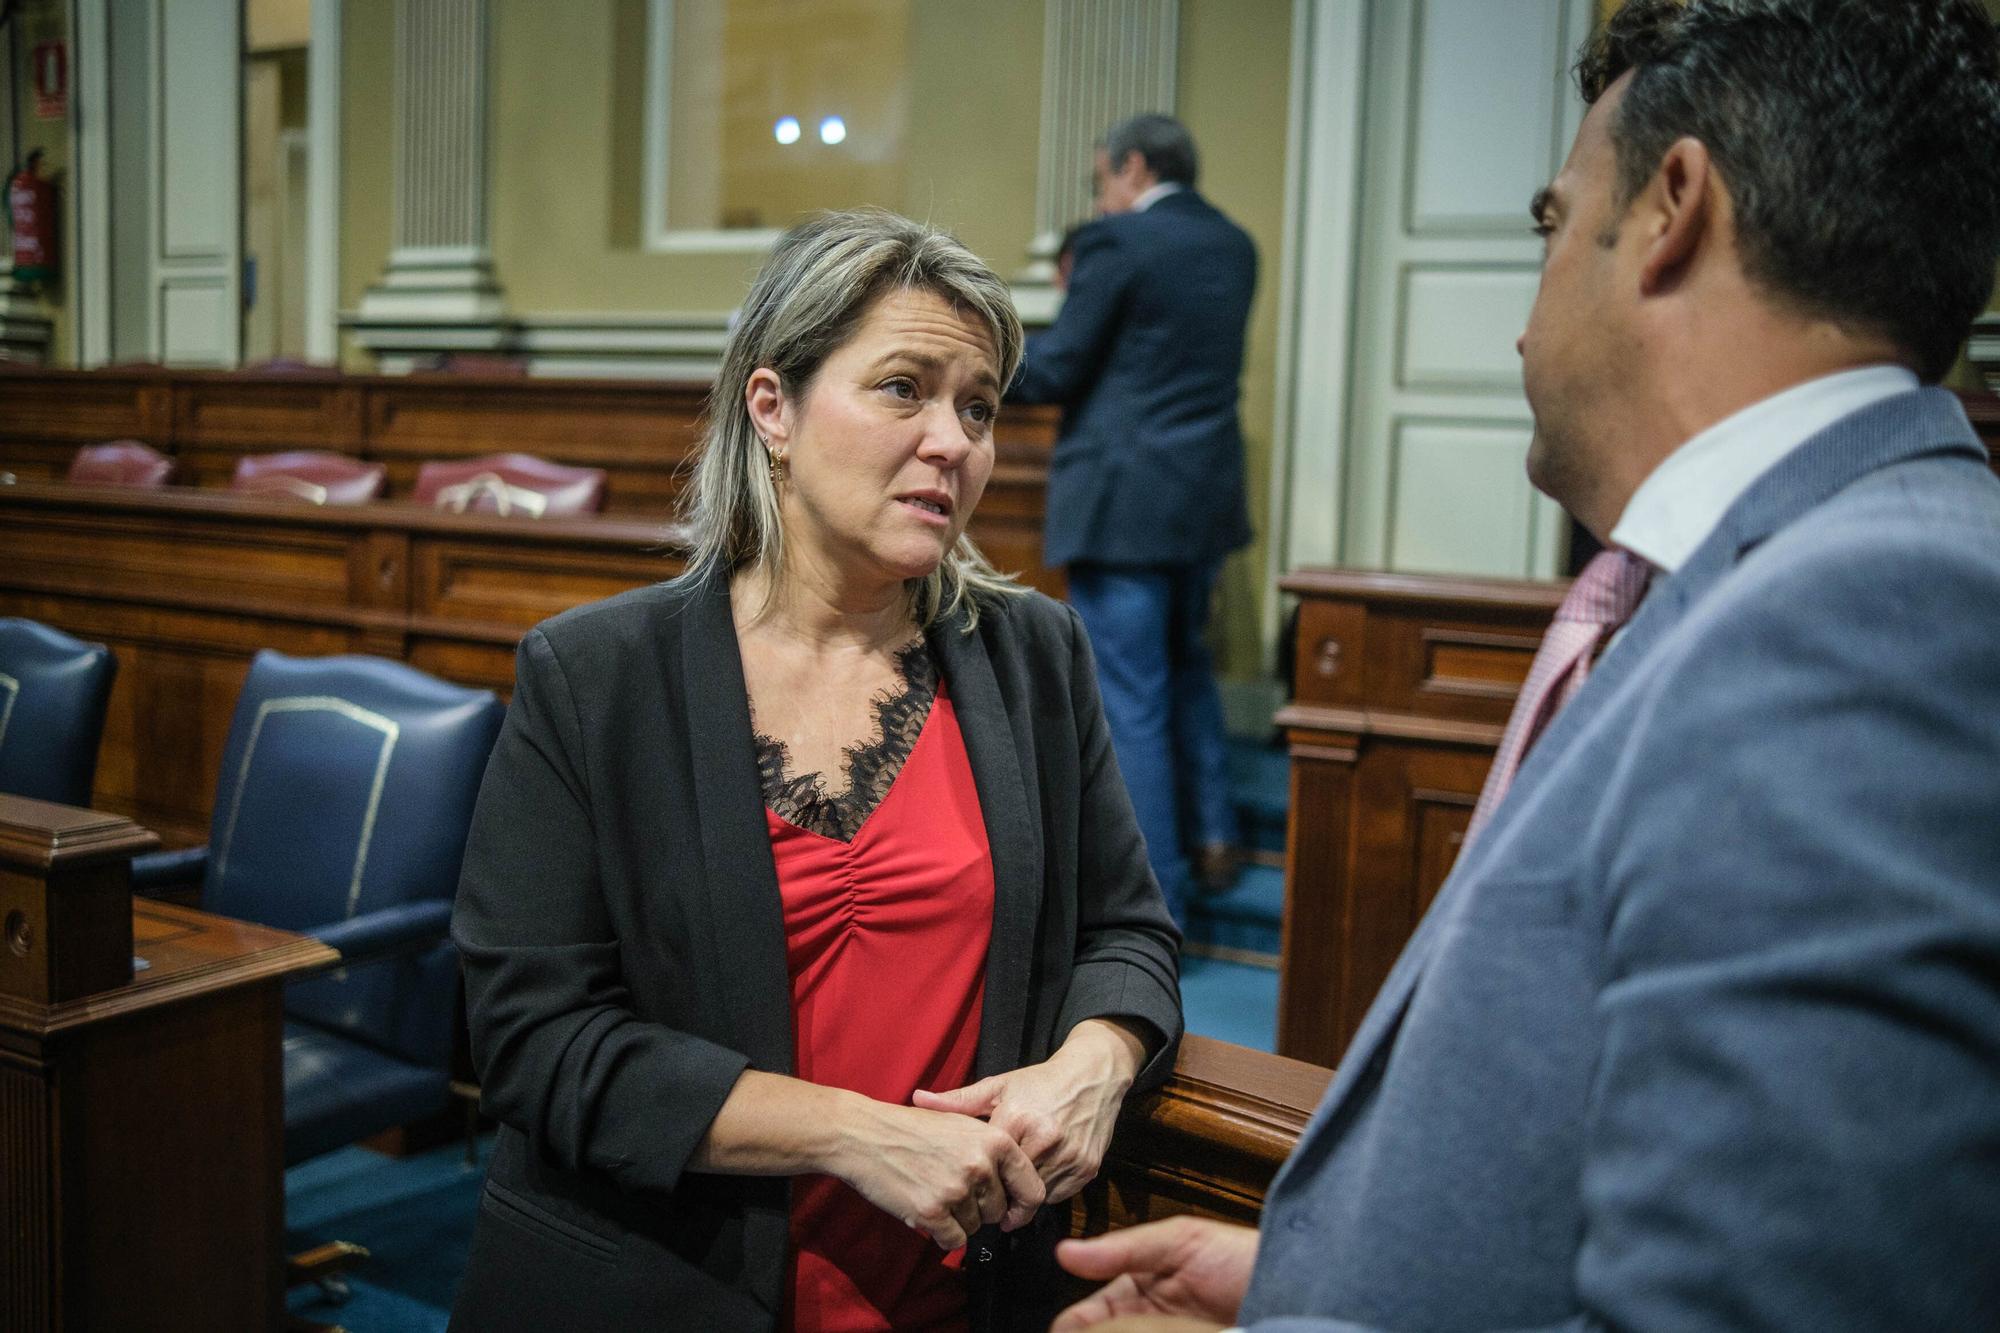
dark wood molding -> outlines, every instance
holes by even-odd
[[[1293,768],[1277,1048],[1286,1055],[1328,1066],[1336,1061],[1455,858],[1483,779],[1539,640],[1568,585],[1311,568],[1285,577],[1280,586],[1300,597],[1295,697],[1275,718],[1287,740]]]
[[[1173,1075],[1161,1090],[1132,1099],[1125,1109],[1100,1178],[1079,1196],[1072,1214],[1072,1232],[1084,1235],[1172,1214],[1191,1212],[1255,1225],[1270,1182],[1295,1145],[1330,1081],[1332,1070],[1193,1035],[1184,1038]]]
[[[80,869],[113,860],[124,860],[159,847],[159,837],[122,816],[0,793],[0,866],[44,875],[55,869]]]

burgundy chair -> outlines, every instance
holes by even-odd
[[[386,465],[366,462],[341,454],[322,451],[292,451],[258,455],[246,455],[238,461],[229,489],[245,494],[294,498],[317,504],[346,505],[365,503],[379,498],[385,486]]]
[[[413,497],[416,502],[451,512],[490,512],[538,517],[593,513],[601,509],[606,476],[602,469],[565,466],[520,453],[504,453],[469,459],[427,462],[418,470]]]
[[[173,459],[136,440],[126,439],[82,447],[68,469],[67,480],[74,484],[152,488],[162,487],[169,481],[174,467]]]

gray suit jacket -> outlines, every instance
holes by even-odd
[[[2000,489],[1953,396],[1923,389],[1838,421],[1759,478],[1685,567],[1653,588],[1630,627],[1530,754],[1497,817],[1455,870],[1388,980],[1267,1205],[1257,1270],[1241,1321],[1257,1329],[1963,1329],[2000,1327]]]
[[[789,1182],[691,1172],[686,1163],[744,1068],[791,1073],[793,1034],[784,927],[727,587],[720,579],[705,585],[655,585],[560,615],[527,635],[519,651],[516,692],[481,787],[452,927],[464,964],[472,1044],[486,1107],[501,1123],[453,1326],[479,1330],[684,1328],[754,1330],[777,1323],[788,1242]],[[1139,1019],[1164,1037],[1139,1086],[1165,1078],[1180,1031],[1175,934],[1144,856],[1143,844],[1110,747],[1086,640],[1073,612],[1035,593],[990,607],[970,635],[953,620],[929,636],[956,710],[990,841],[996,897],[975,1072],[981,1076],[1044,1059],[1078,1021],[1099,1015]],[[1055,1208],[1018,1258],[1034,1270],[1066,1220]],[[1009,1282],[975,1257],[977,1275]],[[1013,1292],[1050,1285],[1017,1277]]]

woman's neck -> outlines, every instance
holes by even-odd
[[[907,642],[916,629],[910,610],[908,593],[900,581],[867,583],[829,578],[815,570],[792,568],[774,584],[769,570],[753,566],[738,572],[732,580],[732,601],[738,631],[773,632],[819,650],[880,650],[894,648]]]

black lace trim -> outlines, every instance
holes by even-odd
[[[882,803],[917,742],[937,692],[939,674],[923,640],[918,638],[895,655],[902,686],[882,691],[874,699],[878,728],[877,738],[843,749],[842,769],[850,783],[839,795],[829,795],[821,772],[787,776],[790,757],[787,745],[756,730],[752,706],[753,741],[763,798],[770,810],[792,825],[843,842],[851,842],[871,814]]]

